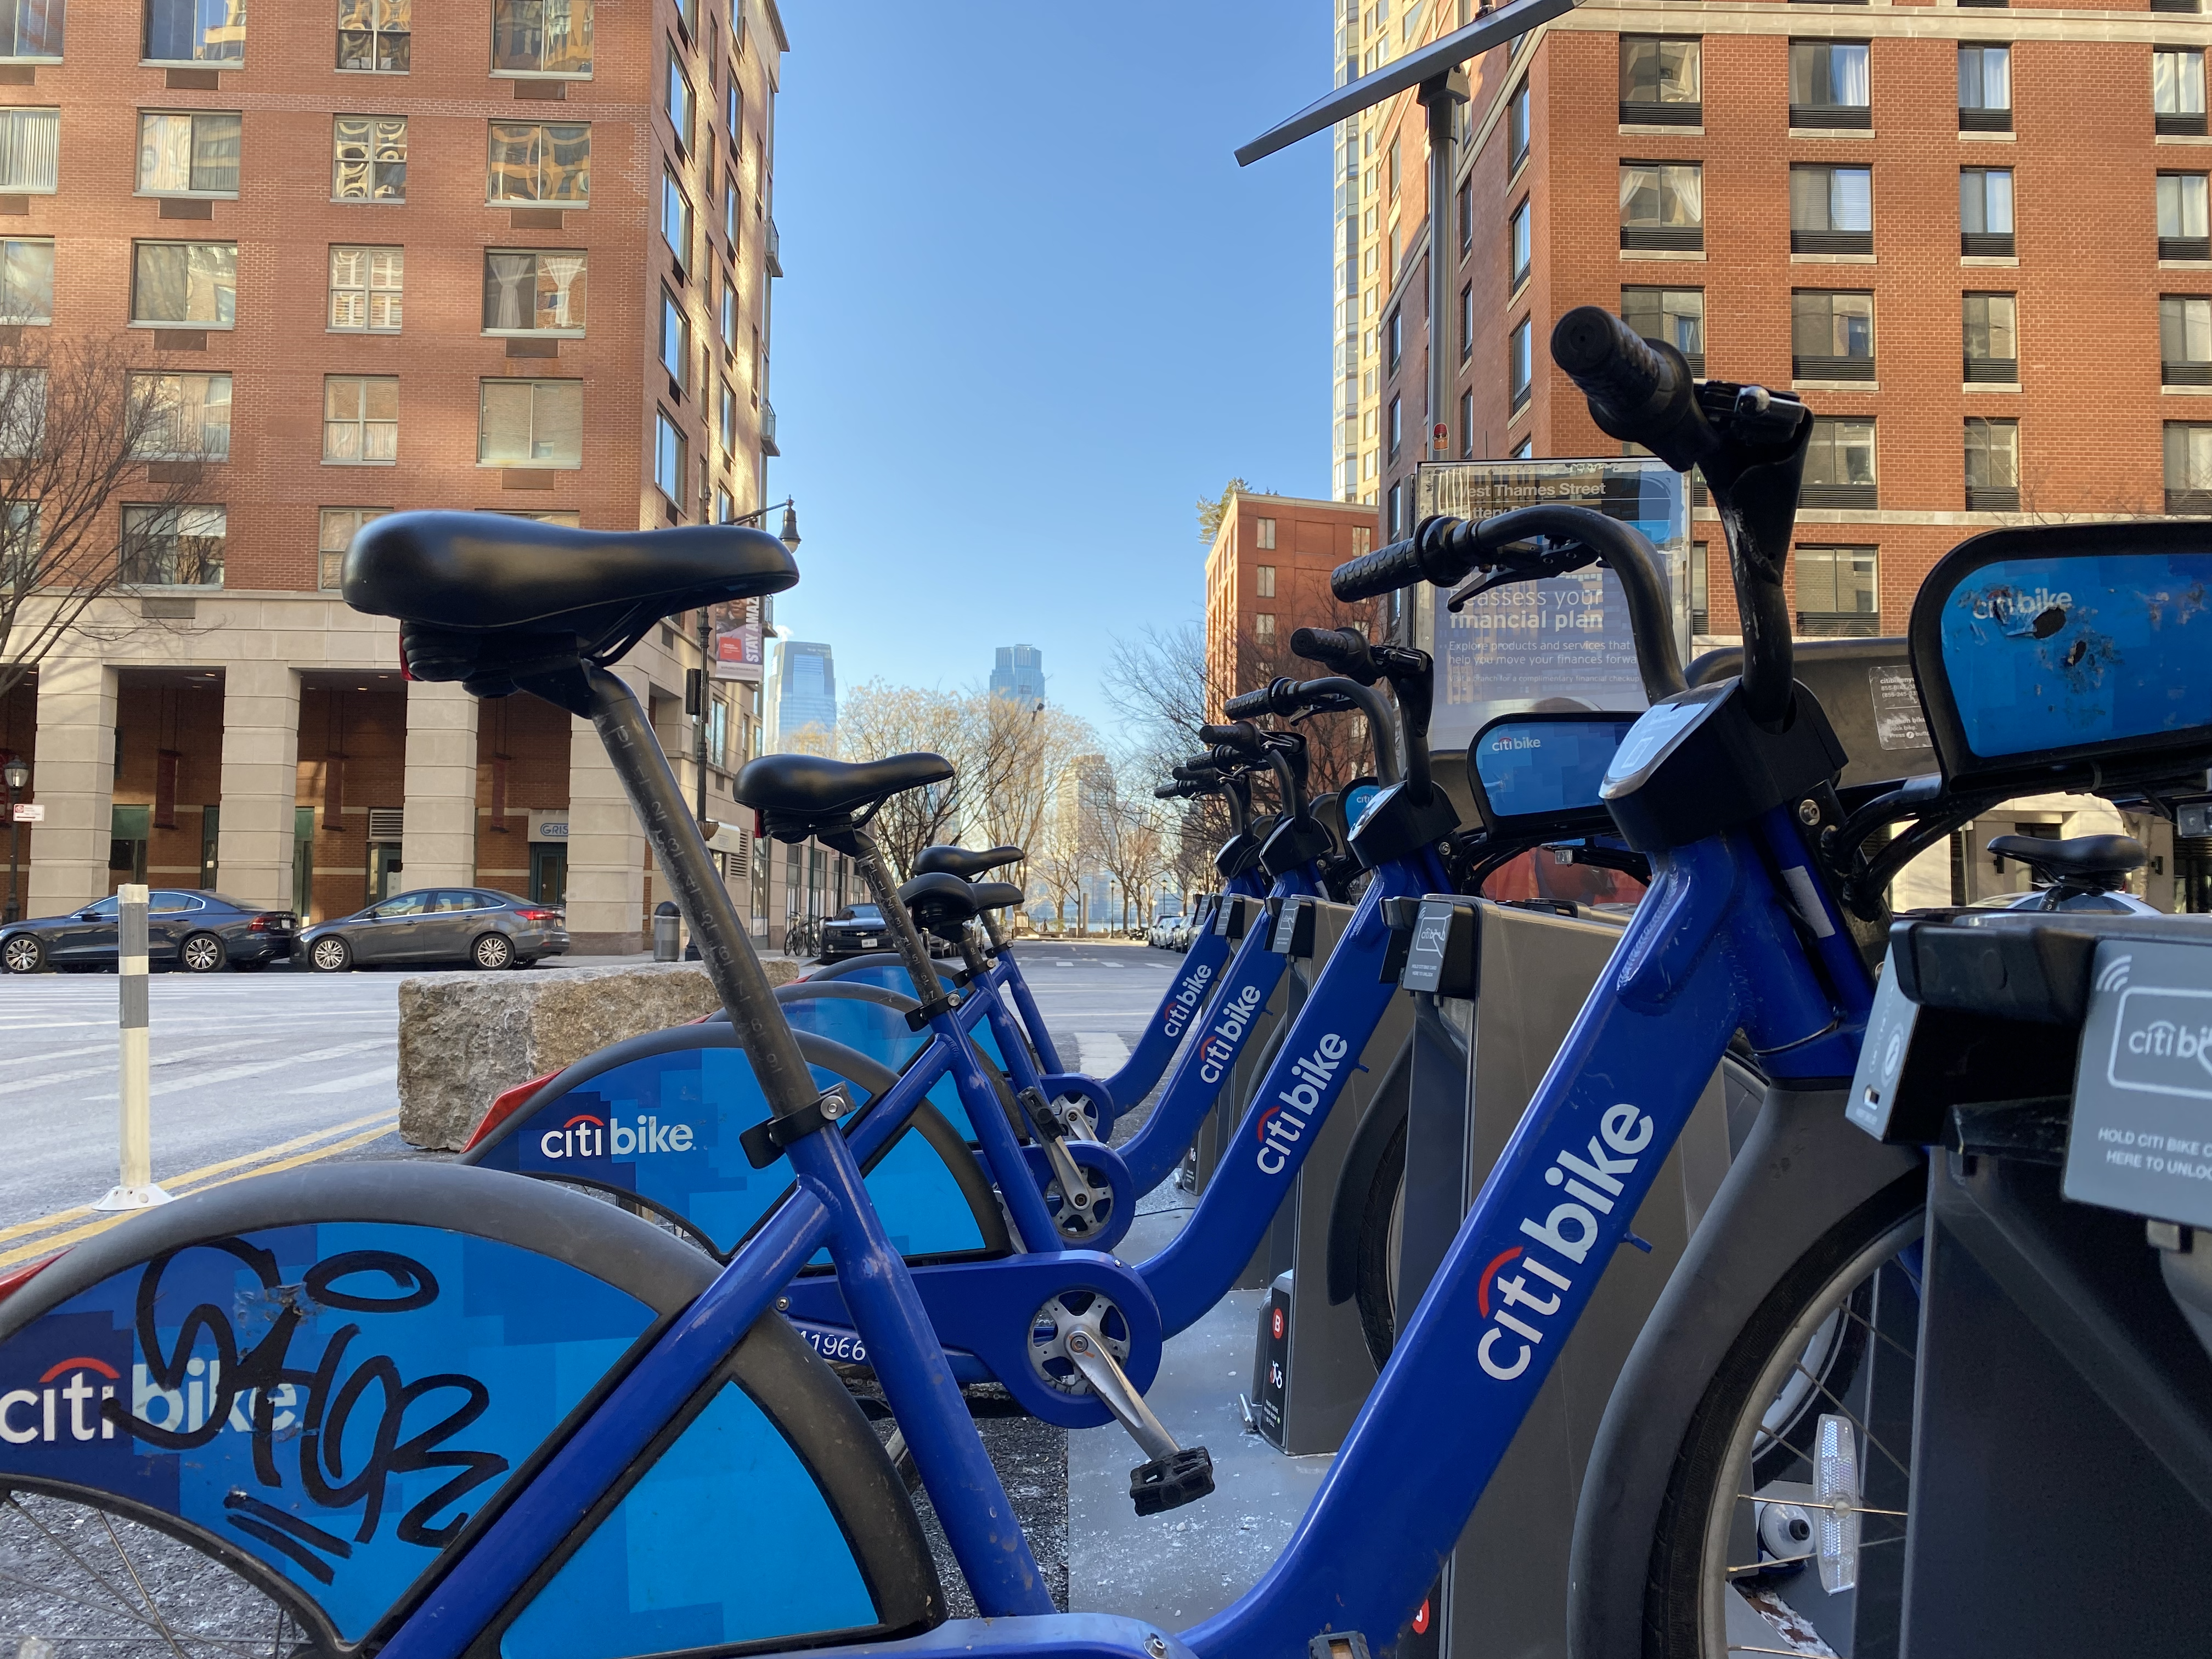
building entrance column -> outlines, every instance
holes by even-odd
[[[629,954],[644,949],[643,921],[647,848],[643,834],[590,720],[576,716],[571,726],[566,920],[573,955]],[[623,667],[615,670],[648,708],[653,688],[645,670]]]
[[[225,671],[217,878],[223,893],[247,905],[289,909],[294,905],[297,820],[300,678],[289,664],[251,660],[228,664]]]
[[[457,684],[415,681],[407,684],[401,865],[406,887],[473,885],[477,877],[478,700]]]
[[[65,913],[106,895],[109,889],[107,867],[111,837],[118,675],[98,659],[51,656],[40,664],[37,680],[36,799],[46,810],[28,837],[24,914],[34,917]]]

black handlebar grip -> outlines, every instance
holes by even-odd
[[[1242,720],[1271,713],[1272,687],[1242,694],[1227,701],[1224,706],[1224,713],[1232,720]]]
[[[1296,656],[1322,664],[1350,678],[1370,685],[1377,676],[1365,639],[1352,629],[1322,629],[1299,628],[1291,635],[1291,648]]]
[[[1202,741],[1211,744],[1250,753],[1257,751],[1261,742],[1261,732],[1248,720],[1241,720],[1231,724],[1202,724],[1198,730]]]
[[[1627,324],[1599,307],[1586,305],[1571,308],[1559,319],[1553,333],[1550,349],[1556,363],[1588,398],[1603,404],[1620,417],[1634,416],[1672,392],[1673,369]]]
[[[1335,568],[1331,575],[1332,592],[1339,600],[1353,601],[1377,597],[1424,582],[1428,577],[1419,555],[1418,540],[1411,538],[1385,546]]]

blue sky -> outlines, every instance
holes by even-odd
[[[1242,169],[1232,149],[1329,89],[1329,8],[1320,0],[1199,0],[1108,5],[788,0],[774,206],[787,277],[775,285],[771,385],[783,458],[769,462],[770,498],[798,497],[803,584],[776,601],[778,623],[833,647],[842,690],[871,678],[951,689],[982,681],[1001,643],[1042,647],[1052,699],[1110,729],[1117,720],[1099,683],[1113,638],[1203,613],[1202,556],[1192,503],[1235,474],[1285,494],[1328,495],[1330,171],[1325,136]]]

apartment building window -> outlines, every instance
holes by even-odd
[[[1696,127],[1702,125],[1701,42],[1698,39],[1624,35],[1620,37],[1619,120],[1624,125]]]
[[[125,506],[122,508],[121,580],[128,585],[222,586],[223,580],[224,551],[227,537],[227,509],[221,506]]]
[[[1789,48],[1789,123],[1791,127],[1832,130],[1870,129],[1869,43],[1861,41],[1792,40]]]
[[[2019,380],[2015,295],[2000,293],[1968,293],[1962,297],[1965,381],[1979,384],[2017,384]]]
[[[144,0],[143,61],[155,64],[237,64],[244,59],[246,6],[208,3],[208,0]]]
[[[1401,145],[1395,138],[1389,147],[1387,157],[1387,179],[1390,198],[1395,202],[1399,195],[1401,185]]]
[[[1394,310],[1388,320],[1386,326],[1388,368],[1390,373],[1395,374],[1401,365],[1403,346],[1402,311]]]
[[[404,118],[339,116],[333,119],[333,200],[341,201],[404,202],[407,156],[407,123]]]
[[[1963,131],[2010,131],[2013,125],[2009,46],[2000,45],[1963,44],[1959,47],[1958,79],[1960,129]]]
[[[2160,48],[2153,54],[2153,89],[2155,131],[2160,135],[2202,136],[2207,132],[2204,55],[2203,50]]]
[[[733,152],[742,145],[744,93],[732,72],[727,84],[725,100],[726,129]]]
[[[2151,0],[2149,9],[2154,12],[2187,14],[2196,14],[2201,9],[2199,0]]]
[[[587,123],[539,123],[495,121],[489,124],[489,198],[491,203],[538,203],[588,205],[591,128]]]
[[[665,411],[656,410],[653,478],[656,486],[680,517],[683,511],[684,482],[688,475],[685,438]]]
[[[1875,379],[1873,295],[1869,292],[1799,291],[1792,292],[1793,376],[1807,380],[1873,382]]]
[[[512,468],[575,469],[581,465],[582,386],[580,380],[485,380],[480,385],[479,465]]]
[[[334,246],[330,249],[328,328],[337,331],[398,332],[401,330],[403,309],[404,250],[400,247]]]
[[[1507,130],[1509,168],[1517,168],[1528,157],[1531,139],[1529,88],[1525,78],[1509,96],[1506,123]]]
[[[1270,613],[1255,613],[1254,618],[1254,631],[1255,641],[1264,647],[1272,647],[1276,637],[1276,615]]]
[[[337,68],[340,71],[407,73],[411,66],[411,0],[337,0]]]
[[[1509,337],[1509,386],[1510,408],[1516,415],[1528,402],[1533,393],[1533,324],[1531,319],[1524,317],[1513,329]]]
[[[483,262],[483,329],[486,334],[580,336],[585,334],[588,285],[588,258],[584,251],[487,251]]]
[[[386,507],[326,507],[319,509],[318,550],[318,587],[324,592],[337,591],[341,585],[343,556],[355,535],[362,526],[393,510]]]
[[[505,76],[589,77],[592,70],[592,0],[492,0],[492,74]]]
[[[2212,386],[2212,295],[2166,295],[2160,299],[2161,383],[2167,386]]]
[[[722,448],[726,454],[734,453],[737,422],[737,403],[735,390],[726,378],[720,381],[718,428]]]
[[[736,175],[733,170],[726,175],[723,191],[723,211],[725,239],[729,257],[734,261],[739,247],[739,195]]]
[[[691,204],[672,173],[665,167],[661,196],[661,233],[679,268],[689,266],[691,262],[693,222]]]
[[[2166,422],[2163,430],[2166,510],[2170,514],[2212,514],[2212,423],[2190,422]]]
[[[677,0],[677,10],[680,27],[686,40],[696,40],[697,37],[697,0]]]
[[[9,240],[0,242],[0,325],[51,325],[55,244],[47,240]]]
[[[141,421],[131,453],[138,459],[226,461],[230,456],[232,378],[229,374],[135,374],[131,375],[128,393],[131,407]]]
[[[2020,506],[2019,431],[2017,420],[1970,417],[1965,421],[1964,454],[1966,507],[1973,511],[2017,511]]]
[[[1471,179],[1460,185],[1456,197],[1456,206],[1460,252],[1463,258],[1471,252],[1474,238],[1474,210]]]
[[[2207,174],[2201,173],[2160,173],[2156,178],[2156,210],[2159,258],[2162,258],[2199,259],[2212,258],[2212,239],[2208,239]]]
[[[695,142],[696,98],[690,81],[681,67],[678,47],[671,40],[667,45],[667,77],[664,107],[680,154],[688,154]]]
[[[1460,297],[1460,333],[1459,356],[1463,362],[1471,356],[1475,325],[1475,305],[1472,285],[1462,289]]]
[[[690,319],[680,302],[664,287],[662,294],[659,333],[659,359],[673,389],[680,391],[687,386],[691,337]]]
[[[1255,590],[1258,597],[1271,599],[1276,597],[1276,567],[1270,565],[1255,566]]]
[[[1523,438],[1510,453],[1510,459],[1533,459],[1534,441],[1532,434]]]
[[[0,112],[0,191],[19,193],[53,193],[58,183],[58,109],[17,109]]]
[[[1401,538],[1404,532],[1401,527],[1401,485],[1394,482],[1386,493],[1386,534],[1393,542]]]
[[[1258,548],[1262,550],[1274,550],[1277,546],[1277,520],[1271,517],[1261,517],[1255,520],[1255,532]],[[1273,580],[1271,575],[1264,579],[1271,584]],[[1272,594],[1272,586],[1263,591]]]
[[[228,328],[235,325],[236,243],[142,242],[134,243],[131,318],[136,324],[167,326]]]
[[[137,193],[153,196],[235,198],[239,194],[242,117],[235,112],[141,113],[139,119]]]
[[[1389,458],[1395,461],[1399,453],[1402,439],[1402,399],[1395,396],[1389,405],[1387,425],[1387,448]]]
[[[1820,165],[1792,165],[1790,180],[1792,253],[1870,254],[1873,251],[1870,167]]]
[[[722,283],[720,295],[719,320],[720,337],[726,355],[734,355],[738,337],[738,291],[733,280],[726,277]]]
[[[1963,168],[1960,173],[1960,197],[1962,255],[1981,257],[2010,257],[2016,252],[2014,231],[2014,176],[2011,168]]]
[[[1529,275],[1532,263],[1532,239],[1530,223],[1530,201],[1525,198],[1514,210],[1509,220],[1510,290],[1518,289]]]
[[[1798,634],[1814,637],[1872,637],[1880,632],[1877,549],[1865,546],[1813,547],[1796,548],[1794,560]]]
[[[394,376],[328,376],[325,380],[323,460],[329,465],[389,465],[396,462],[398,429],[399,380]]]
[[[1621,291],[1621,318],[1641,338],[1662,341],[1674,347],[1684,357],[1694,376],[1703,377],[1705,368],[1704,331],[1705,295],[1701,289],[1674,289],[1657,287],[1625,287]]]
[[[13,0],[12,3],[0,5],[0,61],[60,61],[64,54],[65,8],[60,0]]]
[[[1801,498],[1805,507],[1873,509],[1878,507],[1875,422],[1865,418],[1815,417],[1806,461]]]
[[[1692,543],[1689,562],[1688,578],[1691,630],[1693,636],[1710,634],[1709,574],[1709,544],[1705,542]]]
[[[1474,453],[1474,398],[1472,392],[1462,393],[1459,402],[1460,439],[1459,453],[1462,459],[1473,459]]]
[[[1703,251],[1701,166],[1692,162],[1623,161],[1620,172],[1620,246],[1625,250],[1668,251]]]

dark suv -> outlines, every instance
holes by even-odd
[[[349,917],[319,924],[301,933],[297,953],[316,971],[331,972],[389,963],[472,965],[487,970],[525,966],[542,957],[566,953],[568,945],[562,911],[495,890],[423,889],[393,896]]]

